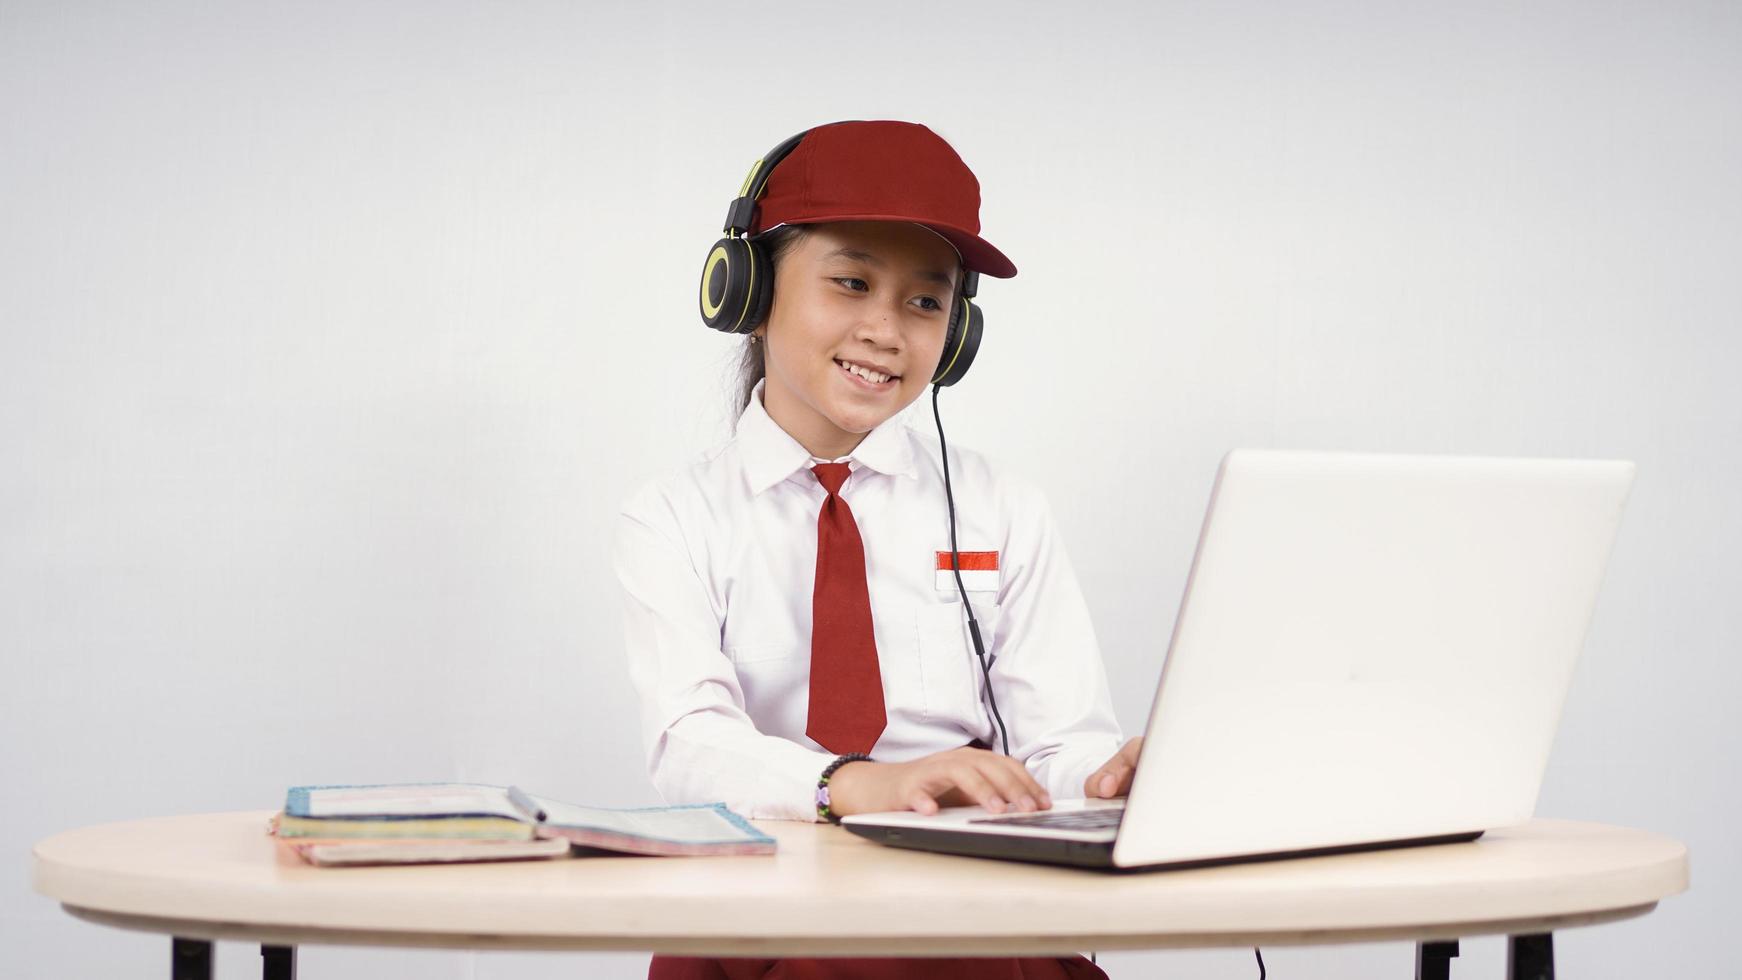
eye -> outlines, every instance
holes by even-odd
[[[943,307],[935,297],[928,296],[919,297],[918,302],[922,303],[922,308],[930,312],[943,310]]]
[[[864,280],[852,277],[834,277],[832,280],[842,285],[846,288],[856,291],[862,291],[868,288]]]

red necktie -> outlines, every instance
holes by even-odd
[[[812,468],[828,495],[819,513],[808,709],[806,735],[834,754],[869,753],[886,726],[886,716],[868,592],[864,548],[852,512],[839,492],[850,471],[847,463],[821,463]]]

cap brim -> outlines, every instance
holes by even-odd
[[[1013,278],[1017,273],[1016,267],[1002,252],[974,233],[954,226],[903,215],[883,214],[844,214],[825,216],[808,216],[798,220],[787,220],[784,224],[806,224],[842,221],[893,221],[917,224],[933,231],[951,243],[961,257],[965,268],[983,275],[998,278]]]

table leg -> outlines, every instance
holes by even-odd
[[[263,961],[263,980],[295,980],[296,972],[296,946],[283,946],[261,945],[261,954]]]
[[[1507,972],[1508,980],[1554,980],[1552,933],[1517,935],[1509,937]]]
[[[1422,942],[1417,944],[1416,970],[1416,980],[1450,980],[1450,960],[1459,955],[1459,944],[1457,940]]]
[[[172,980],[212,980],[213,946],[211,941],[186,939],[175,936],[172,940]]]

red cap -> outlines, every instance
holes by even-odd
[[[1017,269],[1006,256],[979,236],[980,183],[950,145],[924,125],[897,121],[850,121],[810,129],[794,150],[771,171],[750,232],[754,235],[780,225],[859,220],[914,222],[933,230],[956,247],[966,269],[1001,279],[1015,276]]]

